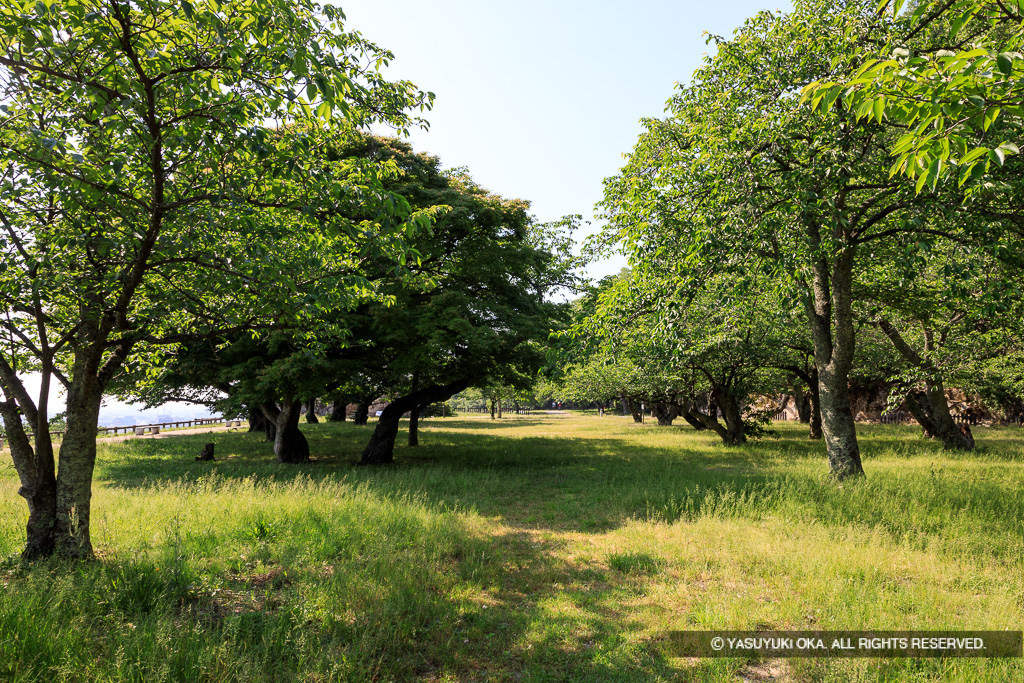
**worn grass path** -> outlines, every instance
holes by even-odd
[[[19,566],[14,559],[22,541],[25,515],[9,461],[0,472],[0,555],[10,558],[0,570],[0,681],[10,680],[701,681],[1024,681],[1021,660],[686,660],[673,656],[661,634],[672,629],[1021,629],[1024,619],[1024,432],[1015,428],[978,430],[979,450],[971,455],[948,455],[904,426],[864,426],[861,431],[867,480],[838,486],[828,481],[820,444],[808,443],[799,425],[780,424],[781,438],[729,449],[685,426],[634,425],[627,418],[572,415],[436,419],[424,422],[419,449],[400,448],[396,465],[369,469],[353,465],[373,425],[304,425],[316,462],[306,466],[279,466],[259,434],[202,434],[101,444],[94,504],[94,541],[102,557],[92,564]],[[212,437],[219,460],[198,464],[193,455]]]

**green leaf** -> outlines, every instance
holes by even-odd
[[[1013,61],[1011,56],[1006,53],[999,53],[996,58],[997,65],[999,69],[1004,75],[1008,76],[1012,73],[1013,67]]]

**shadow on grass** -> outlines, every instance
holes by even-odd
[[[642,632],[644,626],[621,610],[622,595],[637,590],[629,578],[608,568],[563,560],[564,542],[522,530],[482,538],[451,516],[427,526],[414,512],[389,510],[368,497],[356,502],[360,516],[325,512],[295,518],[258,537],[246,532],[247,518],[234,518],[213,529],[220,542],[202,546],[187,534],[131,558],[113,553],[99,561],[66,567],[55,561],[0,571],[6,589],[0,596],[0,674],[19,680],[37,680],[72,670],[89,679],[126,680],[380,680],[560,680],[653,681],[674,679],[679,673]]]
[[[800,425],[781,425],[782,437],[725,448],[715,437],[682,427],[637,426],[605,422],[597,429],[566,430],[566,437],[549,434],[563,419],[511,421],[480,433],[490,420],[429,420],[417,448],[397,447],[395,464],[381,467],[354,467],[372,425],[304,425],[316,462],[301,466],[277,464],[260,434],[214,434],[219,460],[210,464],[192,460],[209,435],[183,436],[160,440],[133,439],[102,449],[98,476],[114,487],[132,488],[172,481],[196,481],[213,470],[222,478],[285,482],[300,478],[341,480],[392,497],[413,493],[444,509],[467,509],[514,526],[563,532],[605,532],[635,519],[666,522],[711,515],[755,519],[779,515],[837,525],[855,524],[919,543],[954,526],[991,538],[1002,535],[1007,553],[1024,542],[1024,494],[1006,470],[1010,446],[990,441],[991,436],[1012,441],[1014,432],[983,435],[979,453],[945,453],[938,443],[919,440],[912,428],[867,426],[860,441],[869,477],[837,487],[828,478],[822,443],[807,440]],[[536,422],[549,430],[547,436],[531,436]],[[902,463],[916,459],[920,466],[907,469]]]

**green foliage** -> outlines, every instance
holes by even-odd
[[[992,188],[989,173],[1006,164],[1007,156],[1019,154],[1018,144],[1024,111],[1020,105],[1024,41],[1019,4],[976,0],[951,2],[929,1],[918,3],[912,11],[901,15],[903,1],[880,3],[879,9],[892,15],[900,28],[884,42],[854,52],[861,66],[840,80],[810,83],[802,96],[814,108],[842,106],[861,120],[890,120],[903,128],[903,133],[892,146],[892,154],[897,158],[890,171],[914,180],[917,193],[929,186],[933,191],[944,177],[955,181],[957,186],[971,185],[973,190]]]

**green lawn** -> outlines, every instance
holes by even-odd
[[[535,415],[492,421],[483,417],[435,419],[424,422],[419,449],[398,448],[396,465],[371,469],[353,465],[373,425],[304,425],[316,462],[303,466],[277,465],[261,434],[217,433],[101,444],[93,508],[93,540],[101,558],[91,563],[18,565],[26,511],[7,455],[0,473],[0,617],[0,683],[10,680],[591,681],[1003,681],[1024,680],[1022,660],[688,660],[672,656],[660,634],[677,629],[1022,629],[1024,616],[1024,431],[976,427],[979,449],[971,455],[948,455],[907,426],[862,426],[866,481],[836,485],[827,479],[822,445],[809,443],[800,424],[777,424],[782,438],[729,449],[686,426],[635,425],[621,417]],[[207,440],[216,441],[217,462],[192,460]]]

